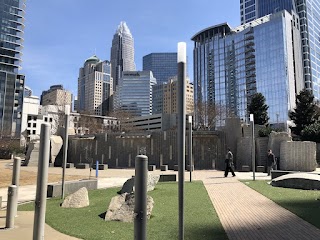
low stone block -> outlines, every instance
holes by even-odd
[[[107,170],[108,168],[108,164],[98,164],[98,170]],[[96,164],[93,164],[93,169],[96,169]]]
[[[175,183],[176,179],[176,174],[162,174],[164,175],[160,175],[160,176],[159,182],[163,182],[174,181]]]
[[[89,164],[85,163],[79,163],[76,165],[76,169],[88,169],[90,167]]]
[[[65,183],[65,187],[64,192],[65,190],[65,195],[67,195],[75,192],[81,188],[84,187],[89,190],[96,189],[97,189],[97,179],[83,179],[85,180],[71,181],[66,181]],[[47,186],[47,197],[60,197],[62,193],[62,189],[61,182],[58,183],[50,184]]]
[[[49,167],[54,167],[54,163],[49,163]]]
[[[168,171],[168,165],[161,165],[160,168],[161,171]]]
[[[250,166],[246,165],[242,165],[242,169],[240,169],[244,172],[249,172],[250,170]]]
[[[257,166],[257,172],[265,172],[265,166]]]
[[[155,171],[156,169],[156,165],[149,165],[148,167],[148,171]]]
[[[66,168],[74,168],[74,163],[66,163]]]
[[[174,171],[178,171],[178,165],[174,165]]]
[[[187,165],[186,170],[189,171],[190,171],[190,165]],[[194,171],[194,165],[192,165],[191,170],[192,171]]]

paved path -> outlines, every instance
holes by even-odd
[[[320,240],[320,230],[275,203],[237,180],[237,178],[230,177],[226,178],[222,177],[221,172],[211,171],[207,171],[198,176],[197,172],[197,178],[202,179],[215,208],[219,216],[221,222],[230,240],[254,240],[258,239],[273,240],[283,240],[287,239],[294,240]]]
[[[218,214],[221,222],[230,240],[250,240],[261,239],[276,240],[280,239],[301,240],[311,240],[320,239],[320,230],[299,218],[295,215],[279,206],[270,200],[238,181],[240,179],[252,179],[252,173],[236,173],[238,177],[234,177],[223,178],[223,172],[219,171],[210,170],[208,171],[195,171],[193,174],[193,180],[202,180]],[[0,239],[31,239],[32,234],[33,212],[25,213],[20,211],[16,220],[15,229],[9,230],[5,230],[1,229],[5,224],[5,212],[0,212],[0,235]],[[134,174],[134,170],[113,170],[109,169],[100,173],[103,178],[99,178],[98,188],[116,186],[120,186],[123,182]],[[68,239],[77,239],[62,234],[46,225],[45,236],[45,240]],[[35,186],[21,186],[19,195],[21,199],[30,200],[34,199],[35,191]],[[88,170],[77,170],[73,169],[68,173],[87,176]],[[256,179],[271,179],[264,173],[256,173]],[[6,199],[6,189],[0,189],[0,194]],[[189,180],[189,173],[186,171],[185,180]],[[177,174],[177,172],[169,171],[165,174]],[[162,174],[165,172],[156,171],[155,174]],[[48,171],[59,171],[54,168]]]

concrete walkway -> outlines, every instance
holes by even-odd
[[[213,170],[193,171],[193,179],[203,181],[209,195],[218,214],[221,222],[230,240],[237,239],[245,240],[262,239],[275,240],[279,239],[302,240],[307,240],[320,239],[320,230],[296,216],[250,188],[238,180],[241,179],[252,179],[252,173],[236,173],[238,177],[223,177],[223,172]],[[15,229],[4,230],[5,222],[5,211],[0,211],[0,239],[31,239],[33,228],[33,212],[19,212],[15,222]],[[104,171],[99,171],[98,188],[103,188],[115,186],[120,186],[130,177],[135,174],[133,169],[125,170],[113,169],[109,169]],[[35,197],[35,186],[22,186],[19,191],[19,201],[33,200]],[[45,240],[68,239],[77,239],[60,233],[46,225],[45,236]],[[68,170],[68,174],[74,174],[88,176],[88,170],[76,169]],[[256,173],[256,179],[262,180],[271,179],[264,173]],[[6,200],[7,189],[0,189],[0,195]],[[153,174],[177,174],[177,172],[171,171],[163,172],[157,171]],[[61,171],[51,167],[48,172]],[[189,181],[189,172],[186,172],[185,179]],[[31,168],[27,170],[33,171]]]
[[[216,210],[223,226],[230,240],[254,240],[258,239],[267,240],[283,240],[287,239],[294,240],[320,240],[320,230],[312,225],[303,220],[247,186],[231,176],[226,178],[222,177],[221,172],[211,171],[207,171],[200,174],[196,172],[197,178],[203,180],[205,186]]]

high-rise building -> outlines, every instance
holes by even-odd
[[[274,1],[266,0],[249,0],[251,1],[240,0],[241,23],[247,23],[260,17],[280,11],[285,10],[299,14],[300,21],[298,23],[300,29],[301,39],[301,44],[303,56],[303,62],[304,80],[305,88],[312,91],[316,100],[320,101],[320,27],[320,0],[272,0]]]
[[[156,84],[156,80],[153,76],[152,71],[125,71],[119,81],[118,87],[116,93],[115,91],[114,108],[117,110],[122,110],[128,112],[133,116],[143,116],[152,114],[152,86]]]
[[[43,91],[40,100],[40,104],[44,106],[47,105],[57,105],[61,106],[68,105],[72,106],[72,96],[71,92],[64,89],[63,86],[64,85],[52,85],[54,86],[50,86],[50,89],[46,91]]]
[[[13,1],[1,0],[0,3],[0,79],[0,135],[5,136],[3,135],[19,137],[21,132],[21,124],[23,99],[25,80],[25,76],[20,74],[18,70],[21,68],[21,60],[23,45],[24,23],[25,7],[26,9],[25,0],[17,0]]]
[[[240,0],[240,10],[241,24],[247,23],[258,18],[274,13],[284,10],[287,10],[290,14],[292,10],[295,10],[295,1],[293,0]]]
[[[134,58],[134,40],[130,31],[126,23],[125,22],[121,22],[117,29],[116,33],[115,33],[112,41],[111,54],[110,60],[112,69],[111,72],[111,76],[113,79],[113,85],[115,91],[118,84],[118,82],[122,75],[122,71],[135,71],[136,69]]]
[[[111,67],[109,61],[101,61],[98,57],[94,55],[86,60],[83,67],[81,67],[79,71],[78,86],[78,103],[77,110],[84,113],[96,115],[105,115],[109,108],[108,104],[106,104],[108,100],[113,93],[113,83],[111,75]]]
[[[266,103],[269,107],[268,112],[270,123],[288,123],[288,111],[293,109],[295,105],[295,96],[303,87],[303,78],[301,46],[301,40],[298,22],[298,18],[295,14],[291,15],[287,11],[283,11],[263,17],[251,22],[233,29],[226,23],[204,29],[192,37],[194,44],[194,84],[195,104],[202,102],[206,106],[214,105],[223,110],[218,117],[217,125],[224,125],[224,119],[230,114],[238,116],[245,121],[248,119],[248,108],[252,95],[258,92],[262,93],[266,99]],[[199,121],[199,113],[195,109],[195,122]]]
[[[143,70],[149,71],[153,71],[153,75],[157,80],[157,84],[168,82],[170,78],[172,78],[177,75],[177,53],[151,53],[143,57]]]
[[[155,114],[163,113],[168,114],[174,114],[178,113],[177,102],[178,104],[178,83],[176,75],[175,77],[169,79],[166,83],[158,84],[153,86],[153,108],[152,113]],[[186,114],[192,114],[194,110],[194,99],[193,85],[187,77],[185,86],[186,98]]]

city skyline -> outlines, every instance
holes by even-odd
[[[77,85],[78,71],[86,59],[95,54],[102,60],[110,60],[110,52],[113,36],[120,22],[125,21],[128,25],[135,41],[135,61],[137,70],[142,70],[142,59],[145,55],[156,52],[176,52],[178,42],[183,41],[187,42],[188,65],[189,75],[193,82],[192,50],[194,46],[190,38],[200,29],[226,21],[233,27],[240,25],[239,3],[231,0],[219,3],[206,0],[202,0],[196,3],[188,2],[183,5],[165,0],[160,2],[152,3],[148,1],[140,1],[136,2],[126,1],[121,5],[121,11],[113,11],[117,6],[111,2],[95,0],[89,5],[83,1],[70,0],[66,2],[60,0],[52,1],[35,1],[29,0],[27,4],[26,15],[25,44],[21,73],[26,75],[26,85],[32,89],[34,95],[40,96],[42,91],[56,84],[63,84],[66,89],[77,95]],[[224,12],[220,9],[225,9],[225,5],[229,6],[228,11]],[[202,6],[213,6],[208,8]]]

